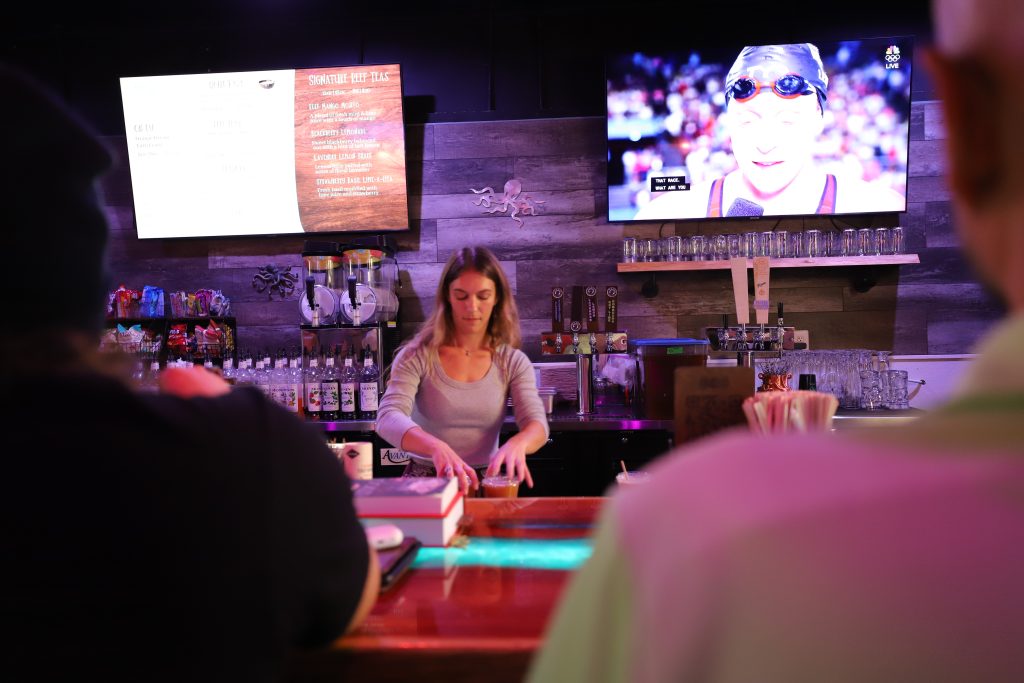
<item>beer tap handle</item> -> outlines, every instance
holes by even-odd
[[[740,323],[740,327],[737,338],[736,349],[738,351],[747,351],[746,323]]]

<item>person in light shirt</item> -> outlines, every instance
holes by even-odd
[[[520,339],[519,318],[511,287],[494,253],[484,247],[466,247],[453,252],[445,266],[436,290],[434,311],[413,338],[396,354],[386,392],[378,406],[377,433],[390,443],[412,454],[404,476],[437,476],[458,478],[463,493],[479,486],[480,476],[505,475],[533,487],[533,481],[526,458],[546,443],[549,431],[546,414],[538,393],[532,363],[518,347]],[[518,432],[499,445],[499,439],[509,395],[512,399]]]
[[[1005,298],[1009,314],[983,341],[962,385],[947,404],[906,425],[853,434],[751,435],[745,429],[721,433],[669,453],[650,468],[649,482],[614,493],[605,505],[595,533],[593,555],[572,580],[558,606],[527,680],[531,683],[699,681],[703,683],[883,682],[920,683],[1024,680],[1024,542],[1024,233],[1024,90],[1012,86],[1024,61],[1024,4],[1016,0],[932,0],[936,43],[928,61],[942,100],[956,225],[965,249],[982,278]]]

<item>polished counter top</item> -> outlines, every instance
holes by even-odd
[[[568,579],[589,555],[592,526],[605,498],[566,498],[468,499],[460,532],[466,542],[445,548],[422,548],[411,570],[381,596],[365,622],[353,633],[338,640],[326,651],[297,654],[290,663],[288,681],[339,680],[380,681],[414,680],[455,682],[485,680],[489,683],[521,681]]]

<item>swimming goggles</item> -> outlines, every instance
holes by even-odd
[[[804,78],[796,74],[787,74],[770,83],[763,83],[748,76],[741,77],[734,82],[728,91],[737,102],[745,102],[760,93],[762,89],[769,88],[778,96],[785,99],[792,99],[804,95],[815,93],[815,88]]]

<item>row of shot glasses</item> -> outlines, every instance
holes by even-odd
[[[737,257],[807,258],[894,255],[906,253],[903,227],[847,229],[841,231],[812,229],[791,233],[785,230],[710,235],[672,236],[657,238],[624,237],[622,244],[622,259],[624,263],[667,261],[701,261],[724,260]]]

